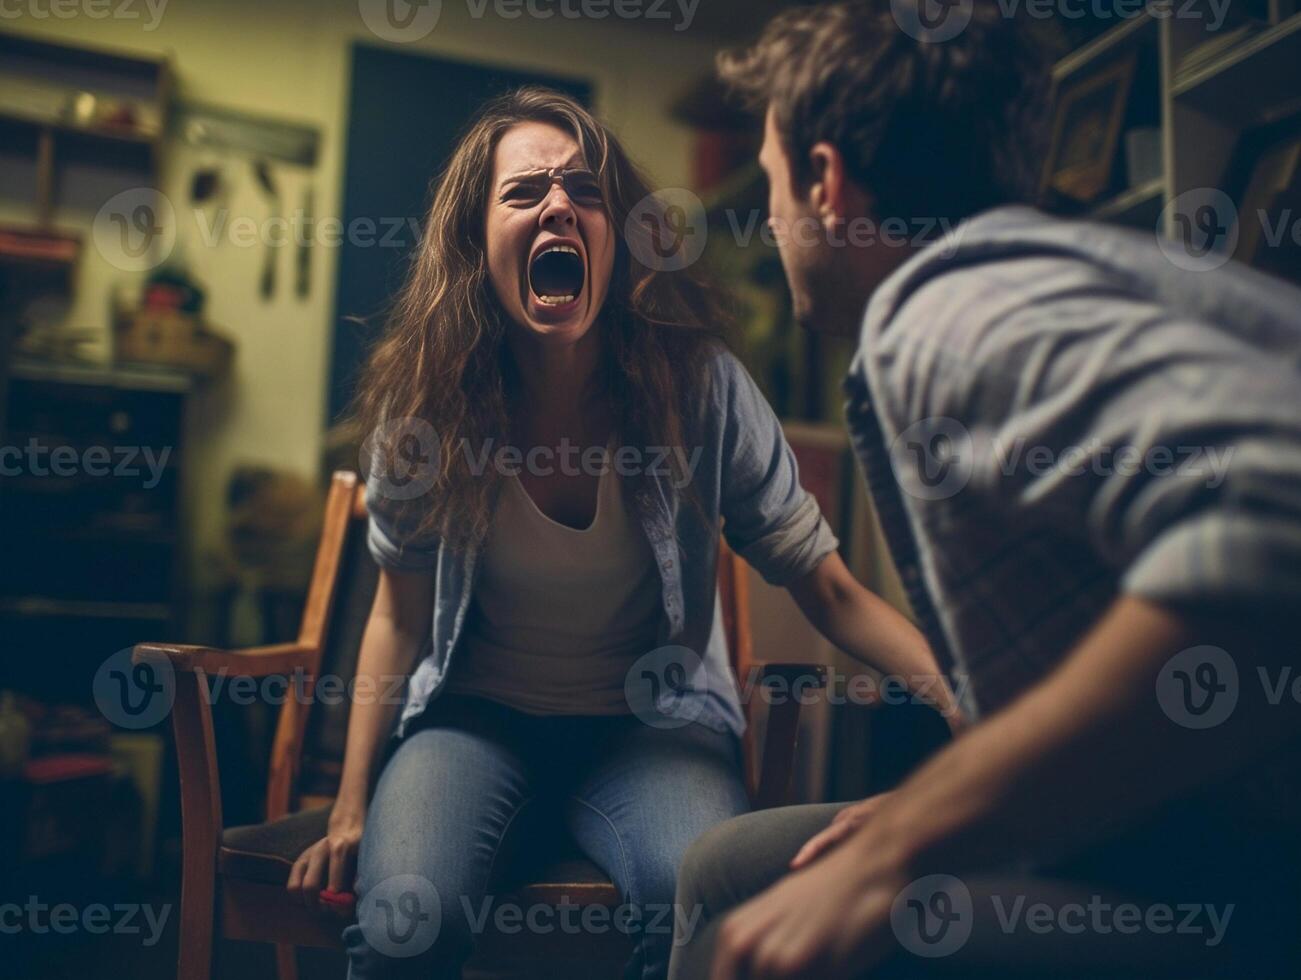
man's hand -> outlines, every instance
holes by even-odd
[[[888,797],[890,793],[881,793],[846,807],[837,813],[830,825],[810,839],[795,856],[789,864],[792,869],[797,870],[808,865],[821,855],[831,850],[849,837],[871,817]]]
[[[1223,645],[1235,658],[1244,677],[1258,668],[1285,666],[1290,651],[1266,640],[1284,634],[1271,622],[1260,638],[1241,619],[1193,621],[1147,601],[1126,595],[1116,602],[1055,670],[1011,704],[974,727],[931,759],[898,790],[876,803],[867,819],[820,860],[809,863],[722,920],[711,980],[787,978],[850,978],[880,963],[891,951],[890,911],[897,895],[913,880],[934,873],[957,875],[1025,860],[1036,862],[1077,851],[1117,827],[1148,815],[1156,806],[1232,775],[1299,735],[1301,714],[1292,703],[1270,704],[1265,685],[1240,684],[1237,708],[1213,730],[1191,728],[1168,716],[1157,695],[1162,672],[1176,654],[1200,644]]]
[[[710,980],[850,980],[886,958],[895,944],[889,921],[893,902],[910,880],[879,851],[874,855],[864,849],[862,833],[824,859],[792,875],[734,911],[721,924]]]

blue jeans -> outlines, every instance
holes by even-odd
[[[456,978],[484,924],[499,911],[490,900],[513,856],[555,847],[559,831],[567,832],[587,856],[612,878],[627,905],[600,927],[627,929],[636,943],[624,975],[630,980],[661,980],[666,976],[675,918],[691,915],[673,910],[677,871],[688,845],[705,830],[749,809],[735,736],[695,723],[669,730],[648,726],[635,717],[535,717],[483,699],[445,695],[434,702],[396,745],[384,766],[369,808],[359,855],[356,886],[358,922],[344,930],[352,980],[395,977]],[[566,923],[555,912],[542,925],[558,932]],[[573,925],[581,928],[582,916],[570,907]]]

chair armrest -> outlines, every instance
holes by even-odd
[[[792,774],[802,700],[807,691],[822,690],[826,684],[827,672],[825,666],[813,664],[767,663],[760,666],[760,686],[777,690],[780,696],[771,699],[762,753],[761,769],[755,796],[755,808],[764,809],[786,803]]]
[[[136,663],[159,658],[166,659],[176,671],[202,671],[209,674],[257,677],[293,673],[296,669],[315,673],[317,652],[314,648],[297,643],[287,643],[232,650],[226,650],[202,646],[164,643],[142,643],[135,645],[132,660]]]

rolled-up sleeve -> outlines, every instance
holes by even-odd
[[[812,571],[838,544],[814,497],[800,485],[797,463],[776,416],[748,373],[731,353],[720,353],[713,364],[713,406],[721,422],[720,503],[724,533],[731,547],[772,585],[784,586]]]
[[[368,518],[367,525],[367,542],[370,553],[380,566],[399,571],[419,571],[435,568],[438,559],[439,541],[438,536],[418,531],[420,516],[418,508],[414,504],[391,500],[376,491],[375,482],[368,482],[366,494]]]
[[[953,318],[948,327],[929,318],[930,331],[900,356],[894,370],[923,378],[948,377],[947,384],[922,384],[914,413],[957,418],[970,433],[973,464],[970,482],[986,513],[1014,528],[1051,528],[1055,534],[1078,535],[1115,572],[1121,591],[1164,603],[1296,601],[1301,595],[1301,384],[1296,365],[1268,355],[1226,329],[1099,286],[1088,297],[1069,290],[1016,307],[1006,302],[999,318]]]

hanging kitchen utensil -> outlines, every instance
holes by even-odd
[[[192,204],[204,204],[218,195],[221,190],[221,173],[219,169],[214,167],[202,167],[195,170],[191,176],[191,184],[190,199]]]
[[[253,166],[256,177],[270,203],[271,211],[268,223],[268,229],[277,225],[280,217],[280,203],[279,194],[266,160],[260,159],[254,162]],[[276,285],[276,266],[277,244],[268,240],[264,245],[265,255],[260,285],[260,294],[265,301],[273,297]]]
[[[304,189],[302,209],[302,229],[297,241],[296,264],[296,294],[299,299],[305,299],[310,293],[311,246],[314,233],[313,221],[314,189],[310,184]]]

